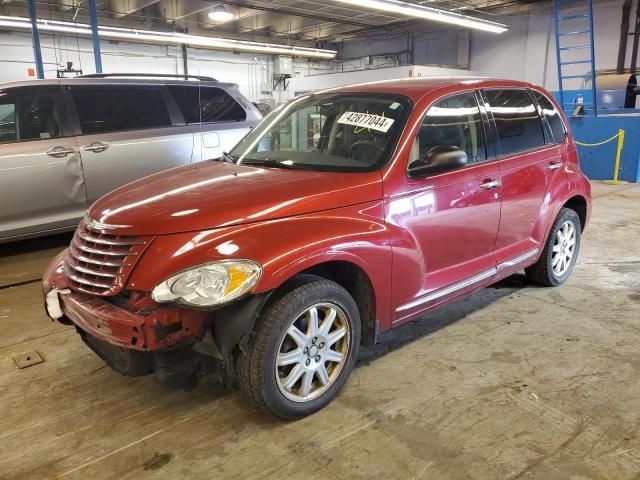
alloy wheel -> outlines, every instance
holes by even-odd
[[[577,232],[576,227],[572,221],[565,221],[558,229],[556,233],[556,238],[552,250],[552,269],[554,274],[558,277],[562,277],[568,270],[570,268],[575,251]]]
[[[350,345],[351,327],[346,315],[340,307],[332,303],[318,303],[309,307],[290,323],[281,341],[275,361],[276,380],[281,393],[291,401],[306,402],[318,397],[331,387],[340,374],[348,358]]]

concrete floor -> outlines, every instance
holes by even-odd
[[[285,423],[253,411],[238,392],[228,393],[210,379],[191,393],[164,389],[151,378],[128,379],[113,372],[83,344],[71,328],[48,322],[43,313],[39,282],[35,282],[48,259],[68,241],[68,235],[0,248],[0,479],[244,478],[431,479],[640,479],[640,185],[612,187],[594,184],[594,212],[574,275],[568,283],[557,289],[536,288],[517,276],[386,335],[380,345],[365,351],[342,395],[324,411],[296,423]],[[35,351],[43,355],[44,363],[18,370],[11,358],[18,354]]]

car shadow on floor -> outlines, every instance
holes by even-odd
[[[523,273],[518,273],[504,279],[490,286],[477,291],[469,295],[459,299],[421,317],[381,334],[376,345],[369,347],[361,347],[359,355],[357,365],[366,365],[375,359],[435,332],[463,319],[468,315],[484,308],[522,288],[532,286],[527,280]]]
[[[0,245],[0,258],[31,253],[49,249],[58,248],[62,249],[68,246],[73,236],[73,232],[67,232],[48,236],[16,241]]]

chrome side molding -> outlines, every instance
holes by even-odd
[[[427,303],[465,288],[489,278],[502,270],[516,266],[521,263],[534,256],[540,251],[537,247],[509,260],[498,264],[496,268],[492,268],[475,275],[432,292],[404,304],[396,308],[396,313],[413,308],[422,304]]]
[[[539,252],[539,248],[535,248],[528,251],[523,254],[512,259],[501,263],[497,265],[497,270],[499,271],[516,266],[521,263],[530,258],[534,256]]]
[[[473,276],[430,293],[404,304],[396,308],[397,313],[398,312],[409,309],[428,302],[432,301],[460,290],[493,276],[497,272],[497,268],[491,268]]]

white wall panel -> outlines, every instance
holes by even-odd
[[[261,90],[269,84],[267,75],[271,76],[271,56],[245,54],[188,48],[188,65],[189,73],[211,76],[221,81],[237,83],[243,93],[253,100],[258,100],[261,96]],[[111,73],[156,73],[169,74],[182,73],[183,67],[182,53],[180,47],[136,44],[121,42],[101,41],[103,71]],[[56,78],[57,65],[63,65],[72,60],[75,68],[82,68],[85,73],[95,73],[92,45],[88,39],[41,35],[41,45],[46,78]],[[0,82],[30,79],[27,72],[34,65],[30,34],[0,32]]]
[[[466,70],[424,66],[417,66],[406,66],[394,67],[357,71],[300,77],[292,79],[290,87],[291,93],[296,94],[357,83],[371,82],[399,78],[404,78],[424,76],[464,76],[473,75],[473,72]]]

